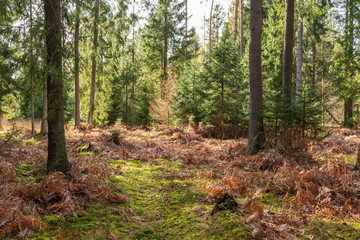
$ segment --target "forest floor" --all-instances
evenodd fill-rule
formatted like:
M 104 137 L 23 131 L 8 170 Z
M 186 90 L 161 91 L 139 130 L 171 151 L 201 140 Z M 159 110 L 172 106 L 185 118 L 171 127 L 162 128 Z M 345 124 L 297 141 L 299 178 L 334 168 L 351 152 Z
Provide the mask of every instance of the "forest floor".
M 38 239 L 360 239 L 360 175 L 357 164 L 357 154 L 360 144 L 360 131 L 338 128 L 328 129 L 327 137 L 321 141 L 302 141 L 294 139 L 291 146 L 268 149 L 254 156 L 245 155 L 247 143 L 246 139 L 228 140 L 206 139 L 197 134 L 176 129 L 161 131 L 149 131 L 136 128 L 128 130 L 119 126 L 111 128 L 95 129 L 91 132 L 71 129 L 66 132 L 69 159 L 72 166 L 72 179 L 55 172 L 46 177 L 46 137 L 31 138 L 29 131 L 20 131 L 13 135 L 7 134 L 0 135 L 0 238 L 9 239 L 17 238 Z M 235 211 L 227 210 L 210 215 L 216 203 L 226 193 L 232 196 L 239 206 Z

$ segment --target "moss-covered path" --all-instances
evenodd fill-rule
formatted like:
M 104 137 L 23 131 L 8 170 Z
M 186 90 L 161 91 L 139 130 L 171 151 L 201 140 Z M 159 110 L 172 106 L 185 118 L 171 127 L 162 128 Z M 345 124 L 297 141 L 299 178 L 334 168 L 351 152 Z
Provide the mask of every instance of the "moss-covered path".
M 58 218 L 56 215 L 45 217 L 44 221 L 51 226 L 51 230 L 44 230 L 38 233 L 35 239 L 252 239 L 250 231 L 240 224 L 239 220 L 243 216 L 239 213 L 221 212 L 211 217 L 210 212 L 214 204 L 208 201 L 206 193 L 201 192 L 200 187 L 205 183 L 199 178 L 195 177 L 197 170 L 184 170 L 181 163 L 173 162 L 166 160 L 138 161 L 129 161 L 119 160 L 110 162 L 113 167 L 120 170 L 119 174 L 114 176 L 110 179 L 124 194 L 128 195 L 130 199 L 129 203 L 119 205 L 110 203 L 102 204 L 89 204 L 84 213 L 75 218 Z

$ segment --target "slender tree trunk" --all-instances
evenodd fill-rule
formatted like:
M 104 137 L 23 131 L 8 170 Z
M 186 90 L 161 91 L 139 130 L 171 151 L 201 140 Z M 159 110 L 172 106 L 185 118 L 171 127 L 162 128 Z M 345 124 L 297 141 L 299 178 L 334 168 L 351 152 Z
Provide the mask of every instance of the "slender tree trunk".
M 43 104 L 42 115 L 41 128 L 41 132 L 39 132 L 43 135 L 47 134 L 47 124 L 48 126 L 47 117 L 47 110 L 48 112 L 47 103 L 47 81 L 46 78 L 44 82 L 43 97 Z
M 264 139 L 263 132 L 263 119 L 261 111 L 263 106 L 262 83 L 262 72 L 261 49 L 262 21 L 262 0 L 251 0 L 250 5 L 250 36 L 249 59 L 249 68 L 250 90 L 250 106 L 249 135 L 247 151 L 251 154 L 256 153 L 262 147 Z
M 315 89 L 316 83 L 316 50 L 317 52 L 316 48 L 316 44 L 315 41 L 316 41 L 314 38 L 313 48 L 312 63 L 312 84 L 314 89 Z
M 186 0 L 185 3 L 185 15 L 186 13 L 185 22 L 185 39 L 187 39 L 188 33 L 188 0 Z
M 42 114 L 41 127 L 40 134 L 42 135 L 46 135 L 48 131 L 48 124 L 47 117 L 48 111 L 47 88 L 47 75 L 46 75 L 43 82 L 43 98 L 42 103 L 43 101 Z M 46 44 L 46 40 L 45 38 L 44 45 L 44 50 L 43 54 L 44 64 L 45 66 L 47 63 L 47 59 Z M 46 24 L 44 21 L 44 25 Z
M 225 114 L 223 113 L 224 107 L 224 79 L 222 79 L 221 82 L 221 125 L 225 124 L 224 123 L 223 119 L 224 119 L 223 115 Z
M 168 62 L 168 32 L 167 34 L 168 28 L 167 27 L 168 22 L 167 5 L 167 1 L 165 0 L 164 3 L 164 12 L 165 10 L 164 17 L 164 41 L 163 43 L 164 49 L 163 70 L 163 78 L 161 94 L 162 99 L 164 99 L 166 94 L 166 88 L 165 90 L 166 83 L 168 76 L 167 68 Z
M 292 78 L 292 69 L 293 57 L 294 35 L 294 0 L 286 0 L 286 4 L 285 27 L 284 45 L 283 66 L 283 95 L 284 99 L 283 102 L 283 106 L 286 111 L 290 111 L 291 98 Z M 283 120 L 284 130 L 290 125 L 291 121 L 289 118 L 291 116 L 286 116 Z
M 165 21 L 164 38 L 164 61 L 163 70 L 165 72 L 163 72 L 165 80 L 167 77 L 167 68 L 168 62 L 167 64 L 168 58 L 168 44 L 167 27 L 167 15 L 165 12 Z M 166 10 L 164 11 L 167 11 L 167 7 Z
M 245 54 L 244 53 L 244 23 L 243 16 L 244 18 L 243 13 L 244 13 L 243 8 L 243 0 L 240 0 L 240 43 L 241 55 Z
M 135 50 L 136 46 L 135 39 L 135 27 L 136 21 L 134 17 L 132 25 L 132 64 L 133 68 L 135 65 Z M 135 76 L 132 82 L 132 86 L 131 101 L 133 104 L 135 97 L 135 90 L 136 82 L 136 78 Z M 133 16 L 135 16 L 135 7 L 136 2 L 137 1 L 133 0 Z
M 302 20 L 299 20 L 298 33 L 298 38 L 297 45 L 298 43 L 297 50 L 297 62 L 296 81 L 296 99 L 298 103 L 301 97 L 302 79 L 302 48 L 303 30 L 303 24 Z
M 98 36 L 98 28 L 99 8 L 99 0 L 96 0 L 95 12 L 94 25 L 94 34 L 93 45 L 92 66 L 91 84 L 90 103 L 90 108 L 88 120 L 89 129 L 92 129 L 93 125 L 93 117 L 95 109 L 95 101 L 96 81 L 96 63 L 97 65 L 96 58 L 97 54 Z
M 128 83 L 126 80 L 125 87 L 125 126 L 128 126 Z
M 354 41 L 354 4 L 353 0 L 347 0 L 346 3 L 346 33 L 347 43 L 346 48 L 347 73 L 348 81 L 352 81 L 351 80 L 354 76 L 353 58 Z M 353 119 L 353 95 L 351 92 L 350 95 L 345 99 L 344 114 L 344 121 L 345 125 L 352 117 Z
M 210 58 L 211 58 L 211 54 L 212 48 L 211 50 L 212 34 L 212 14 L 213 10 L 214 0 L 212 0 L 211 8 L 210 12 L 209 27 L 209 51 L 208 49 L 209 53 Z
M 188 0 L 185 0 L 185 45 L 186 43 L 185 52 L 185 56 L 187 56 L 188 46 L 187 47 L 188 42 L 187 44 L 188 32 Z
M 61 32 L 61 7 L 60 0 L 44 0 L 45 18 L 45 25 L 47 58 L 47 64 L 50 70 L 47 77 L 48 119 L 48 149 L 47 170 L 48 172 L 59 171 L 68 174 L 70 171 L 70 166 L 66 150 L 64 123 L 63 93 L 62 66 Z
M 79 0 L 77 0 L 76 3 L 76 7 L 77 15 L 76 13 L 75 33 L 75 44 L 74 42 L 75 47 L 74 52 L 75 50 L 75 62 L 74 66 L 75 74 L 75 125 L 76 129 L 81 127 L 80 122 L 80 104 L 79 75 L 79 29 L 80 25 L 79 12 Z
M 348 57 L 349 51 L 349 0 L 346 0 L 345 3 L 346 3 L 345 10 L 345 49 L 346 67 L 346 73 L 347 73 L 346 77 L 348 77 L 349 67 L 349 60 L 348 62 L 349 55 Z M 349 118 L 349 113 L 348 115 L 349 109 L 349 102 L 348 98 L 345 98 L 344 101 L 344 124 L 346 124 L 348 122 Z
M 132 25 L 132 46 L 133 44 L 132 49 L 132 62 L 134 65 L 135 61 L 135 26 L 136 22 L 134 17 Z M 133 0 L 133 17 L 135 14 L 135 4 L 136 4 L 135 0 Z
M 235 42 L 237 38 L 238 28 L 238 16 L 239 4 L 239 0 L 235 0 L 234 16 L 234 21 L 233 34 L 233 38 Z
M 34 70 L 33 47 L 33 41 L 32 18 L 32 1 L 30 0 L 30 70 L 31 88 L 31 128 L 32 136 L 34 136 L 36 135 L 35 126 L 34 107 Z
M 4 129 L 2 125 L 2 104 L 0 100 L 0 131 L 4 131 Z
M 324 41 L 322 41 L 322 63 L 323 67 L 322 78 L 322 116 L 322 124 L 324 127 L 325 123 L 325 118 L 324 120 L 325 112 L 325 79 L 326 67 L 325 60 L 324 45 Z

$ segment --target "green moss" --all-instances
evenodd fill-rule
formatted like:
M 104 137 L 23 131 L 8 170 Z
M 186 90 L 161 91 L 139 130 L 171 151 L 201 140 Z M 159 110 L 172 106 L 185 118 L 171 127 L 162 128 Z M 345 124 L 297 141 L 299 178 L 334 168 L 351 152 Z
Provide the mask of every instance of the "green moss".
M 38 134 L 33 137 L 34 141 L 38 142 L 41 141 L 41 140 L 43 136 L 42 134 Z
M 354 164 L 355 164 L 357 160 L 355 156 L 353 155 L 346 155 L 345 154 L 344 159 L 347 163 Z
M 52 227 L 51 231 L 45 229 L 38 233 L 34 239 L 54 239 L 58 234 L 63 233 L 69 236 L 76 230 L 80 235 L 80 239 L 106 239 L 111 233 L 124 239 L 239 239 L 250 238 L 250 231 L 238 221 L 242 216 L 238 213 L 221 212 L 213 218 L 209 215 L 214 204 L 206 201 L 207 195 L 196 186 L 202 181 L 197 178 L 187 179 L 175 179 L 176 172 L 184 170 L 181 163 L 160 159 L 158 165 L 152 166 L 146 161 L 128 161 L 124 160 L 108 161 L 112 166 L 121 168 L 122 173 L 111 177 L 110 181 L 129 196 L 131 201 L 122 205 L 111 203 L 91 203 L 86 209 L 84 214 L 80 214 L 77 218 L 73 217 L 57 218 L 52 215 L 43 220 Z M 197 212 L 192 210 L 200 206 L 203 211 Z M 209 180 L 203 180 L 203 184 Z
M 97 154 L 98 152 L 97 147 L 90 143 L 87 143 L 82 146 L 77 148 L 77 152 L 82 156 L 86 155 L 90 155 Z
M 317 220 L 313 220 L 305 229 L 305 233 L 308 237 L 309 235 L 313 236 L 313 239 L 325 240 L 330 239 L 342 239 L 351 240 L 360 239 L 360 223 L 353 223 L 341 221 L 330 221 L 326 219 L 321 219 Z M 303 239 L 308 239 L 307 237 L 303 236 Z
M 110 235 L 119 237 L 123 239 L 229 239 L 262 239 L 267 236 L 258 235 L 253 237 L 247 226 L 242 224 L 245 220 L 240 210 L 233 213 L 228 211 L 219 212 L 211 218 L 210 213 L 215 204 L 207 201 L 208 195 L 200 190 L 199 186 L 203 186 L 210 181 L 218 181 L 213 179 L 191 178 L 176 178 L 177 173 L 189 171 L 179 163 L 160 159 L 155 166 L 146 161 L 128 161 L 124 160 L 108 161 L 112 166 L 121 169 L 121 174 L 112 176 L 109 180 L 130 197 L 130 202 L 121 205 L 113 203 L 88 203 L 84 213 L 80 213 L 77 217 L 59 217 L 52 215 L 44 217 L 43 221 L 50 226 L 50 230 L 42 229 L 33 239 L 56 239 L 59 234 L 68 237 L 62 239 L 107 239 Z M 314 220 L 306 228 L 302 238 L 307 239 L 310 235 L 317 239 L 331 239 L 335 238 L 352 239 L 360 238 L 360 226 L 352 223 L 332 222 L 321 220 Z M 258 199 L 268 213 L 280 213 L 284 196 L 269 192 L 260 195 Z M 19 172 L 26 173 L 30 167 L 25 165 L 19 168 Z M 242 199 L 236 199 L 240 203 Z
M 270 213 L 274 213 L 278 214 L 282 211 L 284 195 L 278 195 L 272 192 L 268 192 L 270 193 L 264 193 L 260 195 L 259 200 L 263 205 L 265 209 L 267 209 Z
M 43 217 L 43 219 L 42 219 L 45 224 L 50 225 L 57 225 L 61 224 L 64 220 L 64 218 L 59 216 L 55 214 L 51 214 L 53 215 L 48 215 Z

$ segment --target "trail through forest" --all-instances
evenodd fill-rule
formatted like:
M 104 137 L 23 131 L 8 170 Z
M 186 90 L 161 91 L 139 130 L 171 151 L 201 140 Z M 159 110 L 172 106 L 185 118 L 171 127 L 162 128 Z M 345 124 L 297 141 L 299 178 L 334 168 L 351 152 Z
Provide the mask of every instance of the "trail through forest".
M 247 143 L 246 139 L 230 140 L 207 139 L 196 133 L 173 129 L 159 132 L 136 128 L 128 130 L 118 126 L 113 128 L 95 129 L 91 132 L 87 131 L 71 130 L 67 132 L 67 142 L 69 157 L 72 167 L 72 179 L 58 173 L 46 175 L 46 137 L 33 139 L 29 131 L 21 131 L 12 136 L 1 135 L 0 172 L 1 185 L 0 192 L 0 222 L 1 236 L 17 236 L 38 239 L 225 239 L 359 239 L 360 177 L 357 164 L 357 153 L 360 141 L 358 130 L 331 128 L 322 142 L 303 141 L 297 140 L 292 142 L 291 148 L 278 146 L 254 156 L 245 155 Z M 220 211 L 211 217 L 211 212 L 217 201 L 226 193 L 230 194 L 239 205 L 237 211 Z

